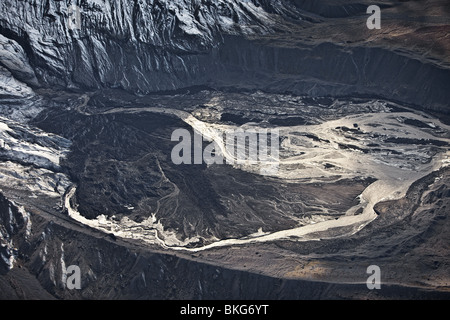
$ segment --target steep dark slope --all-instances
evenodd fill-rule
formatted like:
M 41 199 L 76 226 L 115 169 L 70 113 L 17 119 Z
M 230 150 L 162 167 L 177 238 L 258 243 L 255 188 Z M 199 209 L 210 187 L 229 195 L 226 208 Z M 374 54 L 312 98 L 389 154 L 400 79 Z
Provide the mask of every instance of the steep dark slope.
M 429 290 L 418 287 L 408 287 L 391 284 L 383 284 L 383 290 L 375 292 L 368 291 L 365 283 L 353 284 L 300 280 L 290 278 L 283 279 L 231 268 L 225 268 L 212 264 L 202 262 L 199 256 L 165 254 L 161 252 L 151 252 L 147 249 L 118 240 L 114 240 L 100 233 L 84 228 L 76 228 L 57 218 L 49 221 L 48 213 L 37 210 L 26 211 L 29 217 L 28 223 L 32 223 L 32 233 L 27 233 L 27 221 L 17 207 L 0 194 L 0 223 L 10 230 L 4 234 L 13 242 L 16 250 L 6 253 L 4 247 L 0 247 L 1 258 L 15 255 L 15 267 L 9 271 L 4 259 L 0 259 L 0 299 L 181 299 L 347 299 L 351 298 L 402 299 L 448 299 L 450 293 Z M 80 266 L 82 290 L 67 288 L 66 269 L 73 264 Z M 169 312 L 177 314 L 178 310 L 171 309 Z M 245 253 L 249 248 L 242 247 Z
M 79 29 L 68 28 L 69 6 L 67 1 L 49 1 L 36 5 L 28 1 L 7 0 L 1 3 L 0 33 L 21 48 L 33 71 L 26 74 L 19 70 L 9 70 L 19 79 L 33 86 L 55 87 L 74 89 L 119 88 L 141 94 L 164 90 L 170 90 L 197 85 L 224 87 L 232 86 L 281 92 L 289 91 L 296 94 L 331 95 L 369 94 L 402 101 L 433 110 L 446 111 L 450 93 L 449 70 L 429 61 L 422 61 L 419 53 L 416 57 L 413 50 L 393 50 L 387 45 L 361 47 L 357 44 L 326 43 L 326 33 L 323 40 L 307 44 L 308 33 L 318 26 L 330 26 L 324 31 L 334 35 L 333 23 L 342 24 L 342 19 L 348 19 L 350 26 L 358 33 L 365 29 L 365 3 L 321 3 L 310 1 L 279 1 L 275 3 L 264 1 L 173 1 L 123 2 L 116 0 L 104 4 L 96 1 L 84 1 L 80 4 L 81 24 Z M 309 19 L 310 14 L 317 14 L 318 18 Z M 389 30 L 385 37 L 392 37 Z

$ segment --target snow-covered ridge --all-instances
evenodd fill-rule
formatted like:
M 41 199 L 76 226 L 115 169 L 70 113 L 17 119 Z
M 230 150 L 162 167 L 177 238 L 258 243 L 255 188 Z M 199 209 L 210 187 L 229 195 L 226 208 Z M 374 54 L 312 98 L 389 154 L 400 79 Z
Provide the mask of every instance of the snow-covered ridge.
M 0 117 L 0 161 L 0 190 L 5 188 L 24 191 L 31 197 L 36 197 L 43 194 L 53 197 L 57 197 L 63 194 L 70 183 L 69 178 L 60 171 L 60 160 L 68 154 L 71 143 L 70 141 L 59 136 L 47 133 L 27 125 L 18 123 L 12 120 L 6 118 Z
M 128 40 L 143 42 L 157 46 L 172 47 L 182 49 L 184 41 L 179 37 L 173 37 L 177 34 L 202 37 L 203 45 L 211 44 L 214 35 L 218 32 L 227 32 L 237 34 L 248 34 L 269 32 L 277 19 L 277 13 L 267 11 L 275 7 L 281 12 L 286 9 L 284 4 L 279 1 L 269 5 L 259 0 L 213 0 L 206 1 L 196 0 L 152 0 L 140 1 L 108 0 L 104 1 L 94 0 L 83 1 L 77 8 L 81 18 L 81 27 L 73 28 L 68 22 L 73 12 L 73 1 L 66 0 L 60 1 L 53 0 L 45 1 L 37 1 L 37 5 L 32 5 L 26 1 L 22 2 L 7 0 L 0 4 L 2 15 L 7 21 L 14 22 L 18 28 L 28 33 L 33 45 L 42 44 L 55 41 L 60 44 L 65 43 L 70 39 L 88 35 L 93 36 L 93 31 L 111 36 L 125 36 Z M 44 17 L 38 23 L 36 17 Z M 10 10 L 16 6 L 17 10 Z
M 0 34 L 0 96 L 9 97 L 29 97 L 33 95 L 33 91 L 24 81 L 35 85 L 37 84 L 37 80 L 33 70 L 29 63 L 23 48 L 15 41 L 7 38 Z
M 14 202 L 9 200 L 0 193 L 0 268 L 3 264 L 8 270 L 14 268 L 18 251 L 13 238 L 18 231 L 23 228 L 25 229 L 25 235 L 24 233 L 25 240 L 29 240 L 31 234 L 32 224 L 30 215 L 23 206 L 18 205 Z
M 5 0 L 0 2 L 0 30 L 7 38 L 3 56 L 9 60 L 6 66 L 16 79 L 24 81 L 28 85 L 44 85 L 77 88 L 83 87 L 96 88 L 104 86 L 129 88 L 138 93 L 170 89 L 187 85 L 184 76 L 177 80 L 177 73 L 187 73 L 191 77 L 197 78 L 202 71 L 195 67 L 199 63 L 193 55 L 208 53 L 222 44 L 226 35 L 237 35 L 247 37 L 266 34 L 285 29 L 279 25 L 283 20 L 281 12 L 295 12 L 294 8 L 287 8 L 283 1 L 237 0 L 154 0 L 136 1 L 114 0 L 89 0 L 78 2 L 67 0 L 40 0 L 32 1 Z M 32 68 L 27 67 L 26 54 L 32 61 Z M 25 67 L 21 71 L 16 67 L 21 64 Z M 25 58 L 9 59 L 17 55 Z M 74 14 L 77 18 L 73 25 Z M 0 37 L 0 51 L 2 42 Z
M 38 129 L 29 127 L 6 118 L 0 117 L 0 157 L 4 159 L 48 169 L 53 169 L 58 170 L 60 165 L 60 158 L 65 156 L 69 152 L 70 141 L 61 137 L 44 132 Z
M 31 88 L 24 83 L 14 78 L 9 70 L 5 68 L 0 66 L 0 96 L 3 96 L 16 98 L 32 96 L 33 92 Z

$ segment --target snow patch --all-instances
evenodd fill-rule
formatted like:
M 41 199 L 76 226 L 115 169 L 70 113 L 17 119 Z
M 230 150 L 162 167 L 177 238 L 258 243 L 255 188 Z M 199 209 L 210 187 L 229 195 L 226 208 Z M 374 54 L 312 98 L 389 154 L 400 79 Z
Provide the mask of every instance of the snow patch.
M 62 284 L 64 288 L 66 287 L 67 279 L 67 272 L 66 265 L 64 259 L 64 243 L 61 243 L 61 248 L 60 246 L 61 252 L 60 261 L 61 267 L 61 271 L 62 273 L 61 278 Z

